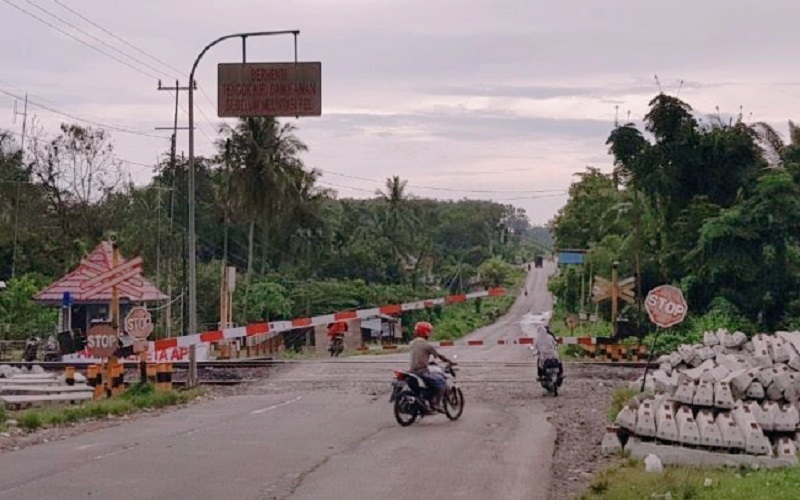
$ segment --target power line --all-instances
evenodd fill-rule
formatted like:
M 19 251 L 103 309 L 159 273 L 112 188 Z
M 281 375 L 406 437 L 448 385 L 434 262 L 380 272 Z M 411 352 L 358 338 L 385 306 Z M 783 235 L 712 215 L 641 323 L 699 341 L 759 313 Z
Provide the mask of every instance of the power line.
M 112 37 L 174 72 L 179 76 L 187 76 L 181 70 L 157 57 L 139 48 L 73 9 L 65 5 L 58 0 L 52 0 L 52 1 L 81 19 Z M 168 74 L 120 50 L 89 34 L 39 6 L 31 4 L 72 27 L 96 40 L 104 45 L 157 72 L 172 79 Z M 197 108 L 200 113 L 213 132 L 216 133 L 216 127 L 198 102 Z M 201 92 L 209 103 L 214 107 L 214 103 L 205 91 L 200 87 L 198 87 Z M 213 140 L 200 128 L 201 132 L 209 142 L 213 145 Z M 181 105 L 182 111 L 188 115 L 188 111 Z M 25 0 L 26 2 L 31 3 L 30 0 Z
M 109 44 L 104 41 L 69 22 L 48 10 L 34 3 L 30 0 L 25 0 L 25 2 L 48 15 L 51 17 L 96 41 L 108 48 L 132 60 L 145 67 L 165 76 L 169 76 L 168 74 L 157 68 L 133 56 L 132 56 Z
M 114 158 L 119 161 L 130 165 L 139 168 L 146 168 L 151 171 L 155 169 L 158 165 L 149 165 L 145 163 L 139 162 L 134 161 L 123 158 Z M 0 129 L 0 132 L 6 132 L 12 135 L 20 137 L 23 135 L 12 130 Z M 47 134 L 41 134 L 45 139 L 52 140 L 54 137 Z M 19 182 L 26 183 L 23 181 L 17 181 Z M 173 189 L 171 188 L 163 188 L 166 189 Z
M 494 199 L 493 201 L 514 201 L 531 200 L 564 196 L 568 192 L 565 190 L 557 190 L 559 191 L 549 194 L 541 194 L 529 196 L 523 196 L 511 198 Z M 325 181 L 316 181 L 320 184 L 335 187 L 370 193 L 374 195 L 377 194 L 375 190 L 333 183 Z M 460 189 L 455 191 L 461 191 Z
M 58 0 L 52 0 L 52 1 L 73 14 L 88 23 L 97 28 L 131 48 L 164 66 L 178 73 L 178 75 L 185 76 L 182 71 L 167 63 L 155 56 L 139 48 L 117 35 L 89 19 L 73 9 L 69 7 Z
M 118 126 L 103 123 L 80 117 L 76 115 L 62 111 L 56 109 L 34 101 L 29 98 L 28 103 L 32 105 L 56 114 L 70 118 L 74 120 L 108 129 L 130 134 L 146 137 L 156 138 L 166 140 L 170 138 L 164 136 L 142 132 Z M 13 93 L 0 89 L 0 93 L 7 95 L 16 99 L 22 99 L 22 97 Z M 2 1 L 6 2 L 9 0 L 4 0 Z
M 140 69 L 125 61 L 71 34 L 52 24 L 33 13 L 13 3 L 9 0 L 2 0 L 7 4 L 21 11 L 48 26 L 92 49 L 146 76 L 156 79 L 160 78 L 150 72 Z M 61 22 L 122 55 L 131 59 L 142 65 L 155 71 L 166 77 L 168 74 L 149 64 L 108 44 L 102 40 L 36 4 L 28 0 L 24 0 L 29 4 Z M 198 104 L 198 109 L 212 130 L 216 128 L 202 109 Z M 213 146 L 213 140 L 201 129 L 200 130 L 205 137 Z M 184 108 L 184 113 L 188 113 Z M 94 25 L 91 21 L 87 21 Z
M 0 79 L 0 83 L 4 84 L 9 87 L 17 91 L 25 93 L 29 96 L 51 105 L 56 108 L 52 111 L 66 116 L 73 117 L 66 112 L 62 112 L 58 110 L 59 104 L 51 100 L 44 97 L 31 94 L 26 90 L 14 85 L 7 81 Z M 97 126 L 119 130 L 123 129 L 133 131 L 130 133 L 136 133 L 147 136 L 168 139 L 168 137 L 160 136 L 134 130 L 135 129 L 128 129 L 124 127 L 101 124 Z M 100 122 L 89 122 L 88 120 L 78 117 L 73 119 L 75 119 L 89 123 L 97 124 Z M 5 92 L 5 94 L 16 99 L 20 99 L 20 96 Z
M 564 189 L 530 190 L 486 190 L 464 189 L 416 185 L 408 184 L 409 188 L 454 192 L 482 193 L 485 194 L 510 193 L 539 193 L 564 192 Z M 316 168 L 321 172 L 348 178 L 376 183 L 380 184 L 384 184 L 383 182 L 375 179 L 340 173 L 325 169 Z
M 126 66 L 138 72 L 154 79 L 158 79 L 158 77 L 148 72 L 136 67 L 125 61 L 83 40 L 60 28 L 45 20 L 33 13 L 13 3 L 9 0 L 1 0 L 5 3 L 46 25 L 54 29 L 80 43 Z

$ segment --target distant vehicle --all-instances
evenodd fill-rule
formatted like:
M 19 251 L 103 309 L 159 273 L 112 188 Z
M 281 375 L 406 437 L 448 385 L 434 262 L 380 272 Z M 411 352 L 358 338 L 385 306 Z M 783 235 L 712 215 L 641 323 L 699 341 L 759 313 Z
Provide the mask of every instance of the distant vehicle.
M 536 256 L 535 259 L 534 263 L 536 268 L 541 268 L 543 265 L 543 260 L 542 256 Z

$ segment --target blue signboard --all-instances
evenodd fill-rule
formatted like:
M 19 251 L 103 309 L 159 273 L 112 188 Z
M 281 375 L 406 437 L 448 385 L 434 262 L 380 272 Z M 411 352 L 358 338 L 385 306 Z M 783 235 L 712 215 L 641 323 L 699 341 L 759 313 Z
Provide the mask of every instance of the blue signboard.
M 584 254 L 580 252 L 568 251 L 563 251 L 558 253 L 558 261 L 560 265 L 582 265 L 584 262 Z
M 62 298 L 62 307 L 68 307 L 72 304 L 71 293 L 69 292 L 64 292 Z

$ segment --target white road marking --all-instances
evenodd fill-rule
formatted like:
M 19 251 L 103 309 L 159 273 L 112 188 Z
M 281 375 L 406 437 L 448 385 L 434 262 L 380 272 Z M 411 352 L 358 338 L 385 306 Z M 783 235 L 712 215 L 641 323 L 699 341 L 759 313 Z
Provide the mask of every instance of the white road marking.
M 253 411 L 250 413 L 254 415 L 263 413 L 281 407 L 289 405 L 295 402 L 300 400 L 303 396 L 298 396 L 297 398 L 281 403 L 264 408 Z
M 88 445 L 83 445 L 76 447 L 76 451 L 80 451 L 84 450 L 97 446 L 97 444 L 86 444 Z
M 111 452 L 107 453 L 94 457 L 94 460 L 98 460 L 109 457 L 124 453 L 131 450 L 135 448 L 135 446 L 130 446 Z

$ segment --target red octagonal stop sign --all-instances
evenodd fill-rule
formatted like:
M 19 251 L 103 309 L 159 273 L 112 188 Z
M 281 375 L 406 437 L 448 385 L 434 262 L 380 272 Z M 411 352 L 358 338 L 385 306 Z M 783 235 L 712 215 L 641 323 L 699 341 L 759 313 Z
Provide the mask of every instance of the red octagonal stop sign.
M 688 307 L 680 289 L 669 285 L 661 285 L 651 290 L 648 294 L 645 301 L 645 306 L 651 321 L 655 324 L 663 328 L 668 328 L 683 321 L 688 311 Z

